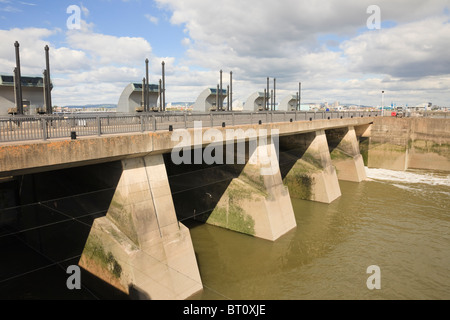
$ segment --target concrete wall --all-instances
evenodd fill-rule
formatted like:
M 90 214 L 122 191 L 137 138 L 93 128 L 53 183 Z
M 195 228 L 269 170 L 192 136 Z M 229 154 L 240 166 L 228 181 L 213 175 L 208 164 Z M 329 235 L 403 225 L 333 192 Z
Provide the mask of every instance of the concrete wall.
M 372 168 L 382 168 L 394 170 L 405 170 L 409 168 L 420 169 L 426 169 L 450 171 L 450 121 L 446 119 L 424 118 L 405 118 L 381 117 L 375 119 L 373 126 L 371 130 L 371 135 L 368 154 L 368 166 Z

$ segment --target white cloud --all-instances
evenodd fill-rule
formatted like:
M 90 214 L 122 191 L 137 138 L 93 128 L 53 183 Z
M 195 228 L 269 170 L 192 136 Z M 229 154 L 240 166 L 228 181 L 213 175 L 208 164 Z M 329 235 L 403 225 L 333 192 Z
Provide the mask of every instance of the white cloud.
M 382 29 L 377 32 L 368 32 L 343 43 L 341 47 L 349 62 L 350 70 L 370 73 L 388 74 L 397 77 L 419 77 L 450 74 L 450 57 L 448 53 L 448 44 L 450 40 L 450 25 L 446 16 L 438 18 L 431 18 L 406 24 L 390 29 Z
M 191 40 L 189 38 L 185 37 L 186 38 L 183 38 L 181 42 L 183 46 L 189 46 L 191 44 Z
M 90 12 L 88 8 L 87 8 L 82 4 L 81 3 L 81 8 L 83 15 L 85 18 L 89 16 Z
M 450 4 L 448 0 L 423 1 L 416 0 L 402 1 L 378 1 L 382 22 L 391 21 L 392 28 L 373 31 L 367 30 L 366 22 L 370 15 L 366 11 L 372 0 L 353 1 L 349 0 L 333 1 L 329 0 L 309 1 L 285 0 L 278 1 L 258 0 L 226 0 L 219 6 L 213 6 L 209 0 L 157 0 L 160 6 L 172 11 L 171 23 L 184 26 L 190 41 L 186 51 L 186 64 L 193 68 L 198 67 L 210 70 L 213 75 L 220 69 L 233 70 L 242 87 L 235 85 L 235 96 L 244 101 L 255 88 L 264 89 L 266 76 L 276 77 L 280 95 L 297 92 L 299 80 L 305 84 L 303 94 L 307 100 L 335 99 L 349 101 L 361 100 L 377 105 L 380 88 L 390 86 L 398 98 L 426 99 L 427 93 L 421 92 L 410 93 L 409 84 L 430 86 L 434 82 L 435 88 L 441 88 L 439 75 L 450 75 L 448 55 L 445 50 L 450 39 L 448 33 L 449 25 L 445 20 L 448 16 L 442 16 L 443 9 Z M 436 95 L 438 102 L 449 105 L 449 93 L 438 89 Z M 329 48 L 320 42 L 328 37 L 327 43 L 334 42 L 335 48 Z M 393 80 L 388 84 L 382 80 L 389 74 Z M 335 39 L 347 39 L 340 47 Z
M 9 6 L 4 7 L 0 7 L 0 11 L 6 12 L 10 13 L 21 12 L 22 10 L 12 6 L 7 5 Z
M 145 14 L 145 18 L 152 23 L 156 25 L 158 24 L 159 20 L 158 18 L 153 16 L 149 14 Z
M 36 4 L 34 3 L 25 2 L 19 1 L 20 4 L 30 6 L 36 6 Z
M 81 50 L 89 54 L 93 59 L 93 61 L 101 64 L 112 64 L 116 63 L 122 65 L 130 66 L 144 60 L 151 55 L 152 50 L 150 44 L 144 38 L 132 37 L 120 37 L 90 32 L 84 32 L 77 30 L 70 30 L 67 34 L 67 41 L 70 46 L 75 49 Z

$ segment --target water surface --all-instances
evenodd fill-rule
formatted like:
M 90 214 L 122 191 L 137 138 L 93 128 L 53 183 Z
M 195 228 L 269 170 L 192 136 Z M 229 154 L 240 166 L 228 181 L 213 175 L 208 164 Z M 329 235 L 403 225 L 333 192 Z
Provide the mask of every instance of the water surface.
M 191 233 L 204 287 L 204 291 L 191 298 L 196 299 L 264 299 L 272 300 L 321 299 L 450 299 L 450 177 L 448 173 L 417 170 L 402 172 L 366 168 L 369 180 L 359 183 L 340 181 L 342 196 L 329 205 L 309 201 L 292 199 L 298 227 L 274 242 L 256 238 L 208 225 L 200 225 L 192 228 Z M 380 266 L 381 273 L 381 290 L 368 290 L 366 283 L 368 277 L 367 268 L 372 265 Z

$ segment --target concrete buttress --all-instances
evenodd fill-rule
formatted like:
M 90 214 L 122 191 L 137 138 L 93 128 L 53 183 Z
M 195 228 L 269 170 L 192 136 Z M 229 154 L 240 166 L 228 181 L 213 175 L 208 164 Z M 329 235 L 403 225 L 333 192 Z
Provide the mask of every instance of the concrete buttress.
M 276 149 L 270 136 L 265 142 L 260 142 L 256 148 L 250 151 L 248 160 L 239 176 L 232 180 L 218 202 L 215 208 L 206 220 L 207 223 L 268 240 L 274 241 L 297 226 L 288 189 L 283 185 L 280 172 Z
M 283 178 L 284 184 L 288 187 L 292 197 L 306 200 L 310 200 L 325 203 L 330 203 L 341 196 L 341 193 L 336 171 L 332 163 L 326 137 L 324 130 L 321 130 L 304 134 L 288 136 L 280 138 L 280 146 L 281 150 L 280 157 L 280 166 L 283 173 Z
M 327 138 L 329 143 L 331 158 L 334 166 L 336 167 L 338 179 L 346 181 L 359 182 L 366 180 L 367 178 L 365 170 L 363 158 L 360 152 L 359 143 L 353 126 L 350 127 L 330 130 L 326 130 Z
M 122 160 L 123 171 L 106 216 L 95 220 L 91 230 L 79 263 L 86 270 L 128 294 L 139 292 L 141 297 L 158 300 L 165 299 L 184 299 L 201 290 L 202 284 L 189 231 L 185 226 L 177 221 L 164 161 L 162 155 L 151 155 L 143 157 Z

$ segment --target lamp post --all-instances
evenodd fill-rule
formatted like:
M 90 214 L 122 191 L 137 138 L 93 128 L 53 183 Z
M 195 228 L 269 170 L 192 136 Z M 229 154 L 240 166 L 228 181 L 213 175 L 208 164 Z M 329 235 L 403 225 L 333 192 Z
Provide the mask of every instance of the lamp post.
M 382 100 L 381 104 L 382 110 L 382 116 L 384 116 L 384 92 L 385 92 L 383 89 L 382 94 Z

